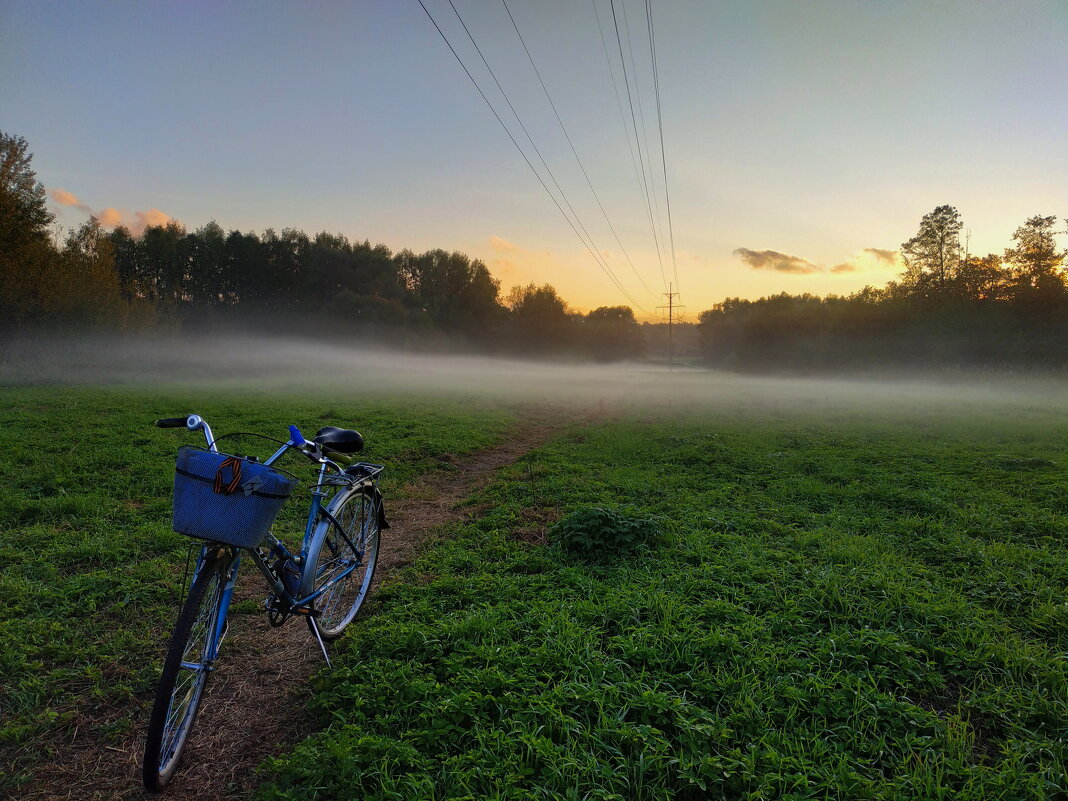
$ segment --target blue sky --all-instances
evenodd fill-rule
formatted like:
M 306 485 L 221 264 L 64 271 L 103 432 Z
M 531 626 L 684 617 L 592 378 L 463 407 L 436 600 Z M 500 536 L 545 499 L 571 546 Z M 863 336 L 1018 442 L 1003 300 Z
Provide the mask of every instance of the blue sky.
M 111 2 L 0 2 L 0 129 L 29 138 L 40 180 L 77 198 L 84 208 L 55 205 L 63 223 L 77 224 L 91 211 L 128 222 L 174 217 L 193 229 L 214 218 L 226 228 L 330 230 L 394 247 L 458 249 L 484 259 L 503 284 L 550 281 L 579 308 L 625 302 L 560 215 L 414 0 L 331 3 Z M 933 206 L 951 202 L 964 214 L 973 252 L 1001 251 L 1017 225 L 1033 214 L 1068 215 L 1068 2 L 824 2 L 695 2 L 652 0 L 674 235 L 683 300 L 694 313 L 729 295 L 756 296 L 778 291 L 845 292 L 893 278 L 897 266 L 865 249 L 895 250 Z M 511 9 L 627 254 L 654 293 L 662 290 L 662 276 L 590 0 L 508 0 Z M 608 264 L 647 310 L 659 301 L 641 287 L 598 209 L 499 0 L 453 0 Z M 614 0 L 630 24 L 658 197 L 666 230 L 643 1 Z M 508 112 L 446 0 L 424 0 L 506 119 Z M 813 268 L 782 272 L 783 261 L 741 259 L 739 249 L 791 255 Z M 595 0 L 613 49 L 610 0 Z

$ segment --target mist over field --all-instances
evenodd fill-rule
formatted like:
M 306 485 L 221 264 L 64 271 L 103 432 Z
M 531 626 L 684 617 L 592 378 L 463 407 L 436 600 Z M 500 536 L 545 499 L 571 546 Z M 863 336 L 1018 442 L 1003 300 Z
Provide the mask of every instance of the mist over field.
M 616 409 L 721 410 L 756 415 L 822 414 L 833 411 L 880 414 L 994 412 L 1011 408 L 1014 413 L 1068 411 L 1068 381 L 1050 376 L 997 374 L 926 378 L 906 374 L 863 379 L 753 376 L 686 366 L 636 362 L 601 364 L 538 361 L 449 354 L 423 354 L 287 337 L 239 336 L 174 337 L 170 338 L 59 337 L 6 346 L 0 353 L 0 383 L 10 386 L 39 384 L 82 385 L 179 386 L 214 394 L 221 390 L 252 390 L 317 397 L 404 396 L 477 398 L 486 401 L 552 403 Z

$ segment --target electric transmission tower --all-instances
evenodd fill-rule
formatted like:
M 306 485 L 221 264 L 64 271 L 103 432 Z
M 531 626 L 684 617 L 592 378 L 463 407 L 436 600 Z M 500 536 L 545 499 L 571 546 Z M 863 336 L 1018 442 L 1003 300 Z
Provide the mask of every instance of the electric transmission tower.
M 667 300 L 666 304 L 658 306 L 658 310 L 667 310 L 668 326 L 668 342 L 669 370 L 673 368 L 673 325 L 676 312 L 685 308 L 685 306 L 675 302 L 675 299 L 679 297 L 679 293 L 673 291 L 673 284 L 669 282 L 669 291 L 663 294 Z

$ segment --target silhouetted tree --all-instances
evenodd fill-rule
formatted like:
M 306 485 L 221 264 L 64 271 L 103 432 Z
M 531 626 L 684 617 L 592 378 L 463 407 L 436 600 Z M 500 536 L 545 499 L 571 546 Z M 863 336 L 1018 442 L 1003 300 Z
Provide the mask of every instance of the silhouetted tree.
M 586 347 L 594 357 L 601 360 L 634 359 L 641 355 L 643 342 L 642 331 L 631 308 L 624 306 L 613 307 L 600 307 L 589 312 L 585 317 L 583 331 Z
M 575 339 L 575 326 L 566 304 L 550 284 L 539 286 L 532 283 L 526 286 L 516 286 L 510 291 L 506 303 L 511 312 L 512 339 L 516 347 L 526 352 L 557 353 L 570 347 Z
M 45 189 L 30 166 L 33 156 L 25 139 L 0 131 L 0 254 L 11 254 L 18 248 L 33 240 L 41 240 L 47 237 L 47 228 L 54 218 L 47 208 L 45 198 Z
M 484 263 L 457 252 L 451 253 L 438 249 L 417 256 L 407 249 L 397 254 L 396 261 L 399 278 L 408 293 L 408 302 L 436 327 L 461 333 L 474 334 L 488 330 L 500 320 L 499 283 L 489 272 Z
M 954 278 L 960 259 L 960 246 L 959 237 L 962 226 L 960 215 L 957 209 L 948 205 L 941 205 L 923 217 L 917 234 L 902 244 L 901 251 L 906 267 L 906 272 L 902 279 L 902 284 L 919 293 L 932 292 L 945 297 L 950 283 Z
M 989 254 L 984 257 L 970 256 L 959 264 L 955 281 L 958 295 L 977 304 L 1003 302 L 1009 297 L 1011 289 L 1011 274 L 1003 267 L 1001 258 L 994 254 Z
M 1032 216 L 1013 233 L 1013 240 L 1017 243 L 1015 247 L 1006 249 L 1004 258 L 1013 267 L 1013 276 L 1020 302 L 1032 308 L 1037 306 L 1049 308 L 1063 302 L 1066 289 L 1061 266 L 1067 254 L 1058 248 L 1053 230 L 1057 220 L 1055 216 Z

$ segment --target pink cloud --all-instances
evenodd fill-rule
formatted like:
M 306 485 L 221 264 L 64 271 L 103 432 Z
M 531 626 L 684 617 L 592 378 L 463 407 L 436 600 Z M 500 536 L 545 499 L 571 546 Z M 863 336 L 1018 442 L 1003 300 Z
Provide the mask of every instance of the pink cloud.
M 109 207 L 94 215 L 102 226 L 114 228 L 121 225 L 128 229 L 131 234 L 136 237 L 141 236 L 147 227 L 154 226 L 162 226 L 178 221 L 169 215 L 155 208 L 144 211 L 136 211 L 131 214 Z
M 88 214 L 92 213 L 90 207 L 79 200 L 73 193 L 61 188 L 54 188 L 48 191 L 51 197 L 54 202 L 62 206 L 67 206 L 76 208 Z
M 96 212 L 70 191 L 57 187 L 49 190 L 49 194 L 54 202 L 60 206 L 75 208 L 96 219 L 101 226 L 112 228 L 122 225 L 128 229 L 133 236 L 140 236 L 148 226 L 162 226 L 174 222 L 179 222 L 168 214 L 156 208 L 131 213 L 112 207 L 108 207 Z
M 116 227 L 122 223 L 122 214 L 117 209 L 109 207 L 99 212 L 94 215 L 101 225 L 107 227 Z

